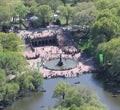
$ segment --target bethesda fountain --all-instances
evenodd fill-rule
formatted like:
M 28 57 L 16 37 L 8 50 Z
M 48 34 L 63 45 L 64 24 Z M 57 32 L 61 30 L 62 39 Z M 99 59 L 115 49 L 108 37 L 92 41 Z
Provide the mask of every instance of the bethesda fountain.
M 57 71 L 68 70 L 72 69 L 76 67 L 77 67 L 78 63 L 76 60 L 70 58 L 66 58 L 62 57 L 61 53 L 59 58 L 55 58 L 44 62 L 44 68 L 51 70 Z

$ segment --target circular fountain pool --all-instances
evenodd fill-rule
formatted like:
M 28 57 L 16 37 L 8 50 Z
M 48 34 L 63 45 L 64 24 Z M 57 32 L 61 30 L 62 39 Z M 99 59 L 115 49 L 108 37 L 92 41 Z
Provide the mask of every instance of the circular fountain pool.
M 58 71 L 69 70 L 75 68 L 76 66 L 77 68 L 78 62 L 73 59 L 67 58 L 62 58 L 62 62 L 61 60 L 62 64 L 62 66 L 59 66 L 58 63 L 60 62 L 60 58 L 55 58 L 57 59 L 54 59 L 44 62 L 44 67 L 48 69 Z

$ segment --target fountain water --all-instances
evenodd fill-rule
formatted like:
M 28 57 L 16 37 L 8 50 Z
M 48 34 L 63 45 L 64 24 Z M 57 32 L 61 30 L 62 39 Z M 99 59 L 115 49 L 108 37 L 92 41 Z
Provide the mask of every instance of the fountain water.
M 73 69 L 73 68 L 77 67 L 78 63 L 78 62 L 73 59 L 67 58 L 62 58 L 62 57 L 61 53 L 59 58 L 52 59 L 45 62 L 44 63 L 44 67 L 47 69 L 58 71 L 67 70 Z

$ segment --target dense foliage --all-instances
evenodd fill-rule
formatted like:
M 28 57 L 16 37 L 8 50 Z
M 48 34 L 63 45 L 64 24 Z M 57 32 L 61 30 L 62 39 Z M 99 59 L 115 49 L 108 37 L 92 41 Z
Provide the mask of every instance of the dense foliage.
M 68 83 L 64 82 L 61 82 L 57 84 L 54 90 L 54 92 L 53 97 L 58 98 L 58 104 L 56 109 L 52 109 L 55 110 L 83 110 L 87 109 L 88 110 L 107 110 L 107 108 L 102 104 L 100 102 L 96 94 L 89 88 L 82 85 L 72 86 Z
M 2 0 L 0 2 L 1 13 L 0 11 L 0 30 L 6 32 L 7 32 L 9 28 L 13 27 L 14 28 L 16 27 L 21 29 L 22 28 L 28 28 L 28 23 L 27 25 L 26 20 L 35 15 L 36 17 L 37 15 L 38 19 L 32 20 L 32 26 L 35 22 L 35 25 L 39 25 L 37 27 L 46 25 L 46 23 L 54 22 L 54 14 L 58 14 L 57 20 L 58 19 L 60 19 L 61 22 L 67 24 L 71 23 L 76 24 L 82 25 L 86 24 L 89 25 L 94 19 L 95 18 L 93 12 L 95 10 L 95 6 L 93 2 L 91 2 L 95 0 L 83 0 L 85 1 L 79 0 L 10 0 L 12 1 L 6 0 L 2 1 Z M 45 13 L 41 12 L 44 11 Z M 56 13 L 59 12 L 61 13 Z
M 120 81 L 120 75 L 119 71 L 120 73 L 119 69 L 120 65 L 119 63 L 120 63 L 119 59 L 120 61 L 120 52 L 119 54 L 120 46 L 120 38 L 115 38 L 106 43 L 102 43 L 98 45 L 96 52 L 96 56 L 98 59 L 99 53 L 103 53 L 104 57 L 104 63 L 99 65 L 102 66 L 104 70 L 106 70 L 110 73 L 109 75 L 113 78 L 115 77 L 118 82 Z
M 7 33 L 0 33 L 0 105 L 6 106 L 11 103 L 18 97 L 26 93 L 26 91 L 32 91 L 37 89 L 38 87 L 38 86 L 42 85 L 43 79 L 43 77 L 41 73 L 37 71 L 29 70 L 28 65 L 26 60 L 22 54 L 23 54 L 23 49 L 21 45 L 23 45 L 22 41 L 20 39 L 17 34 L 11 33 L 5 34 Z
M 120 3 L 120 1 L 116 0 L 117 1 L 112 2 L 112 0 L 102 0 L 98 2 L 97 1 L 96 5 L 98 13 L 96 21 L 93 24 L 91 28 L 91 38 L 93 41 L 93 46 L 95 49 L 94 54 L 95 52 L 95 56 L 97 59 L 97 63 L 102 70 L 107 74 L 104 75 L 111 80 L 114 80 L 115 82 L 119 82 L 120 78 L 119 79 L 120 73 L 119 69 L 118 69 L 120 64 L 119 59 L 119 51 L 118 51 L 120 47 L 120 41 L 119 43 L 120 35 L 120 18 L 119 14 L 120 6 L 117 5 Z M 104 58 L 104 60 L 102 64 L 99 62 L 99 54 L 102 53 Z

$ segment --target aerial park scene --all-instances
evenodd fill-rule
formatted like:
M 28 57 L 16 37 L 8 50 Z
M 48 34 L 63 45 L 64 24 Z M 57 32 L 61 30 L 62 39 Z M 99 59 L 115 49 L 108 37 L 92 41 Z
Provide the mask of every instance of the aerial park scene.
M 120 110 L 120 48 L 120 6 L 119 8 L 120 0 L 10 0 L 12 1 L 6 0 L 4 1 L 0 0 L 0 9 L 1 7 L 0 16 L 0 110 Z

